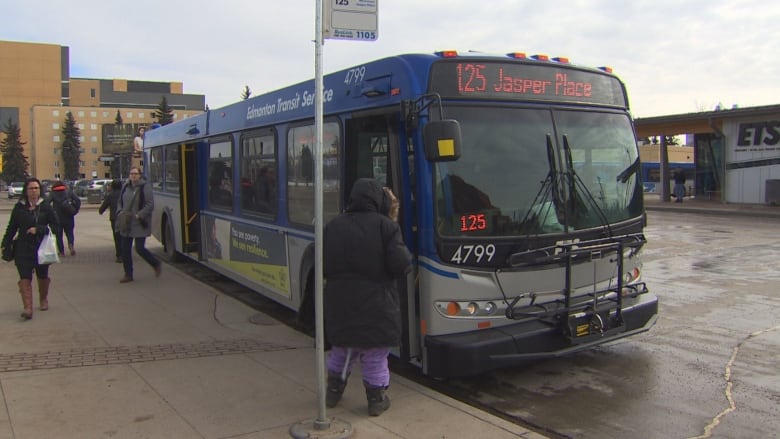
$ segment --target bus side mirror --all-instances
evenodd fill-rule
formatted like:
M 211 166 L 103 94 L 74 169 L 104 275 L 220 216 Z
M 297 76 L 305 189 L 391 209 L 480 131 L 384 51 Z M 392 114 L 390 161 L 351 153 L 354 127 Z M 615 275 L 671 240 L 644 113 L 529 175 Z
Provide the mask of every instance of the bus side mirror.
M 431 162 L 454 161 L 459 159 L 461 152 L 461 132 L 459 122 L 455 120 L 430 121 L 424 128 L 424 134 L 423 132 L 426 159 Z

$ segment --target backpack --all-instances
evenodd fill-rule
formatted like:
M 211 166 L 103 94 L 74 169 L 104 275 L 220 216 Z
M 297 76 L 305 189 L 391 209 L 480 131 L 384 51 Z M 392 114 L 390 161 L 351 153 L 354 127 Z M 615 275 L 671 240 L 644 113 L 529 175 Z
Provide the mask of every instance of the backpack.
M 60 210 L 67 215 L 71 216 L 75 216 L 79 212 L 80 206 L 80 200 L 73 196 L 72 192 L 67 192 L 65 199 L 60 202 L 59 205 Z

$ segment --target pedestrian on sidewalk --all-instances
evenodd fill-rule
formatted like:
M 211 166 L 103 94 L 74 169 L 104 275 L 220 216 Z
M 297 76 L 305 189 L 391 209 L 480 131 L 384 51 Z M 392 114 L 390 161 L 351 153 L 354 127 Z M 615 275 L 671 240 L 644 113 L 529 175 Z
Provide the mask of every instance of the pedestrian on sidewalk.
M 33 299 L 32 282 L 33 270 L 36 274 L 38 286 L 40 311 L 48 311 L 48 293 L 51 280 L 49 276 L 49 265 L 38 264 L 38 248 L 41 242 L 51 229 L 60 227 L 57 216 L 52 207 L 43 201 L 40 195 L 42 185 L 39 180 L 33 177 L 28 179 L 25 183 L 19 200 L 13 207 L 5 234 L 2 240 L 2 248 L 4 249 L 11 245 L 14 240 L 14 260 L 20 279 L 18 283 L 24 309 L 20 316 L 24 320 L 30 320 L 33 316 Z
M 134 243 L 136 252 L 153 268 L 156 278 L 160 276 L 162 267 L 161 263 L 145 246 L 146 238 L 151 235 L 151 217 L 154 207 L 154 202 L 152 188 L 141 175 L 140 167 L 131 167 L 129 174 L 129 180 L 121 189 L 117 207 L 117 225 L 120 234 L 121 252 L 124 270 L 124 276 L 119 283 L 133 282 L 133 271 L 132 248 Z
M 401 344 L 401 314 L 396 281 L 406 273 L 411 263 L 411 255 L 403 242 L 400 228 L 397 223 L 399 202 L 390 189 L 382 187 L 376 180 L 364 178 L 356 181 L 351 191 L 346 211 L 329 222 L 324 230 L 324 274 L 325 278 L 324 303 L 326 334 L 332 347 L 327 360 L 328 379 L 326 401 L 328 407 L 335 407 L 340 400 L 355 361 L 360 359 L 369 415 L 378 416 L 390 407 L 390 401 L 385 392 L 389 385 L 390 377 L 388 357 L 391 348 Z
M 107 209 L 109 212 L 109 219 L 111 226 L 115 249 L 115 262 L 120 263 L 122 262 L 121 251 L 121 238 L 116 226 L 116 218 L 118 202 L 122 186 L 121 182 L 115 178 L 109 185 L 108 192 L 99 208 L 99 214 L 102 215 Z
M 58 216 L 60 227 L 53 231 L 55 235 L 59 254 L 61 256 L 65 256 L 63 234 L 68 242 L 68 249 L 71 256 L 75 256 L 75 237 L 74 233 L 75 225 L 75 217 L 80 210 L 81 202 L 78 196 L 63 182 L 59 180 L 53 183 L 50 193 L 44 202 L 51 205 Z
M 675 181 L 674 190 L 674 194 L 677 199 L 675 202 L 682 203 L 686 191 L 685 184 L 686 180 L 684 170 L 678 167 L 674 175 L 674 183 Z

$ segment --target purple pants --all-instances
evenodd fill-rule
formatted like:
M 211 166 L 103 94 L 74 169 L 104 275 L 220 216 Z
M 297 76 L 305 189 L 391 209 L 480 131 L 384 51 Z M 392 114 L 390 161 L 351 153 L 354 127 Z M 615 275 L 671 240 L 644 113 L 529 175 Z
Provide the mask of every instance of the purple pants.
M 390 375 L 387 359 L 391 348 L 351 348 L 351 354 L 347 365 L 347 353 L 350 348 L 333 346 L 328 356 L 326 364 L 329 372 L 335 374 L 341 374 L 346 364 L 347 374 L 350 374 L 355 363 L 358 358 L 360 359 L 363 381 L 371 386 L 380 387 L 388 387 L 390 380 Z

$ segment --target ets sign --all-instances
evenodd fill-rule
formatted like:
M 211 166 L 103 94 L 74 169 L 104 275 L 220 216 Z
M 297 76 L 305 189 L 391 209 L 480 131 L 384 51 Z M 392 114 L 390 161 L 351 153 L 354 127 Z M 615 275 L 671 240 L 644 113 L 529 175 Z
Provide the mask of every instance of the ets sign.
M 375 41 L 378 37 L 377 26 L 378 0 L 323 0 L 323 7 L 323 37 L 327 39 L 343 39 L 365 41 Z

